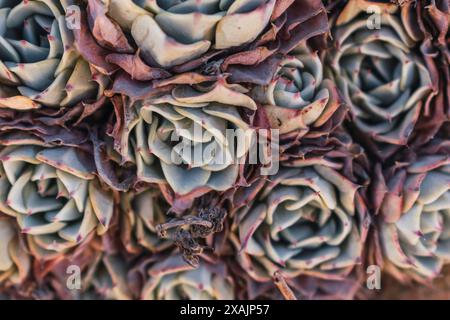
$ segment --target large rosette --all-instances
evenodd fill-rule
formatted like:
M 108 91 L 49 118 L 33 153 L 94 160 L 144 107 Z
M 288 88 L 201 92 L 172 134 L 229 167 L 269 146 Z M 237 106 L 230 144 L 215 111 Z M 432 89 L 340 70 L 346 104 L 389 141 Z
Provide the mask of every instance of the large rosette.
M 243 268 L 253 280 L 261 282 L 269 281 L 278 269 L 289 279 L 303 275 L 332 280 L 341 280 L 348 276 L 362 261 L 363 247 L 367 232 L 369 219 L 364 192 L 368 179 L 365 158 L 360 147 L 338 140 L 336 135 L 327 142 L 329 147 L 334 145 L 333 150 L 328 152 L 316 146 L 305 152 L 301 157 L 288 160 L 276 175 L 259 192 L 257 187 L 240 202 L 247 205 L 236 213 L 234 226 L 237 236 L 234 241 L 240 253 L 238 258 Z
M 276 67 L 274 63 L 278 52 L 287 53 L 301 41 L 323 34 L 328 31 L 327 16 L 321 1 L 313 0 L 304 1 L 258 0 L 200 0 L 174 1 L 90 0 L 87 7 L 87 20 L 90 26 L 83 26 L 83 32 L 77 34 L 77 44 L 86 59 L 104 73 L 111 73 L 120 68 L 124 70 L 135 79 L 143 81 L 166 78 L 173 74 L 177 74 L 195 70 L 201 70 L 210 73 L 230 72 L 234 81 L 243 82 L 263 83 L 268 82 Z M 107 55 L 106 60 L 99 59 L 99 55 Z
M 375 186 L 374 193 L 379 209 L 380 218 L 379 227 L 379 236 L 386 269 L 399 279 L 406 280 L 412 277 L 418 281 L 436 277 L 441 271 L 444 264 L 450 261 L 450 149 L 447 142 L 439 142 L 435 141 L 428 147 L 416 153 L 412 151 L 407 153 L 392 167 L 385 170 L 384 179 L 380 169 L 377 174 L 381 178 Z
M 0 1 L 0 108 L 9 108 L 17 110 L 26 110 L 39 108 L 45 106 L 57 108 L 74 105 L 81 101 L 99 99 L 102 93 L 103 86 L 94 81 L 89 64 L 81 58 L 74 45 L 74 37 L 66 22 L 65 11 L 73 1 L 38 0 L 26 1 L 14 0 Z
M 94 174 L 95 168 L 93 161 L 84 151 L 69 147 L 44 147 L 36 145 L 12 145 L 3 148 L 0 153 L 0 211 L 16 218 L 22 232 L 28 234 L 30 249 L 35 255 L 44 257 L 56 251 L 61 252 L 73 247 L 84 240 L 95 230 L 100 234 L 106 231 L 111 221 L 113 212 L 113 197 L 110 191 L 104 190 Z
M 191 204 L 193 199 L 211 190 L 225 191 L 235 186 L 239 176 L 239 168 L 247 156 L 250 144 L 254 136 L 244 117 L 246 111 L 256 110 L 256 103 L 244 93 L 246 89 L 238 85 L 229 87 L 222 79 L 210 85 L 208 83 L 194 86 L 182 85 L 177 86 L 166 94 L 133 103 L 126 101 L 125 106 L 126 113 L 123 125 L 116 136 L 123 161 L 130 161 L 136 165 L 138 182 L 155 183 L 163 187 L 165 194 L 171 193 L 169 203 L 174 204 L 179 197 L 184 209 Z
M 421 131 L 415 131 L 422 119 L 434 124 L 436 128 L 429 128 L 425 139 L 430 139 L 441 123 L 443 106 L 436 96 L 440 90 L 438 71 L 433 59 L 434 51 L 416 35 L 415 23 L 408 13 L 408 6 L 401 7 L 395 4 L 376 1 L 349 1 L 334 21 L 334 47 L 329 50 L 328 61 L 337 84 L 350 108 L 356 130 L 365 134 L 365 141 L 376 155 L 383 159 L 386 158 L 402 146 L 410 144 Z

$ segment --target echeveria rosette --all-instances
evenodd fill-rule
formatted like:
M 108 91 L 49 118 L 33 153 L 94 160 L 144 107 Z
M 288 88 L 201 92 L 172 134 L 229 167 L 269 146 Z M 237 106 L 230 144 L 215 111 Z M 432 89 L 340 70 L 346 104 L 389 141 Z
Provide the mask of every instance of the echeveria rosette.
M 84 151 L 70 147 L 63 147 L 45 148 L 35 145 L 11 145 L 3 148 L 0 152 L 0 211 L 11 216 L 15 217 L 22 233 L 28 234 L 30 250 L 37 256 L 44 259 L 60 252 L 64 252 L 82 242 L 95 230 L 98 234 L 102 234 L 107 230 L 113 216 L 113 197 L 110 191 L 104 190 L 94 174 L 95 168 L 93 161 Z
M 140 298 L 144 300 L 233 300 L 235 296 L 234 293 L 234 285 L 233 281 L 227 273 L 227 268 L 223 262 L 218 263 L 203 261 L 197 269 L 194 269 L 183 261 L 179 255 L 173 255 L 165 258 L 157 260 L 153 265 L 149 266 L 141 292 Z
M 238 235 L 237 246 L 241 248 L 238 257 L 243 269 L 256 281 L 270 281 L 275 271 L 280 270 L 290 279 L 302 275 L 332 280 L 341 280 L 348 276 L 362 261 L 363 246 L 367 232 L 367 223 L 368 215 L 364 199 L 358 190 L 362 187 L 338 171 L 343 168 L 342 164 L 334 163 L 316 163 L 302 159 L 291 162 L 292 168 L 282 168 L 262 190 L 251 205 L 237 213 L 234 228 Z
M 7 287 L 22 284 L 29 274 L 31 267 L 31 260 L 24 241 L 20 236 L 20 232 L 14 220 L 5 216 L 0 216 L 0 287 Z
M 380 169 L 378 173 L 381 178 L 374 189 L 379 209 L 379 235 L 382 251 L 385 258 L 385 269 L 401 280 L 408 280 L 412 278 L 418 281 L 426 281 L 439 275 L 444 264 L 450 262 L 450 149 L 447 142 L 443 143 L 438 143 L 430 147 L 426 153 L 422 151 L 417 154 L 408 154 L 403 160 L 385 171 L 384 178 Z
M 199 57 L 208 51 L 213 45 L 215 49 L 226 49 L 247 44 L 255 40 L 268 25 L 275 6 L 276 0 L 266 0 L 250 1 L 246 0 L 230 1 L 211 0 L 207 1 L 189 1 L 141 1 L 140 6 L 130 6 L 133 2 L 129 1 L 131 14 L 123 19 L 124 15 L 120 16 L 121 20 L 115 14 L 123 5 L 121 1 L 110 1 L 110 15 L 124 27 L 131 29 L 131 34 L 144 55 L 152 58 L 160 65 L 166 68 L 181 64 Z M 153 14 L 142 14 L 143 9 Z
M 246 157 L 250 146 L 246 138 L 238 144 L 231 141 L 232 137 L 227 133 L 227 129 L 239 129 L 245 132 L 251 128 L 241 115 L 241 112 L 256 110 L 256 103 L 244 93 L 246 89 L 240 85 L 230 86 L 221 80 L 212 84 L 193 86 L 183 85 L 177 86 L 167 94 L 132 104 L 120 136 L 120 152 L 124 161 L 132 161 L 137 167 L 137 182 L 155 183 L 170 191 L 164 193 L 171 193 L 169 202 L 177 208 L 177 202 L 186 209 L 195 198 L 211 190 L 225 191 L 235 186 L 239 177 L 239 169 L 242 159 Z M 199 157 L 193 154 L 200 150 Z
M 363 132 L 373 152 L 383 160 L 402 146 L 408 145 L 415 136 L 414 129 L 422 117 L 428 116 L 443 107 L 432 103 L 439 90 L 439 79 L 436 66 L 427 47 L 421 43 L 414 33 L 413 21 L 396 5 L 377 1 L 350 1 L 335 19 L 333 32 L 334 46 L 328 51 L 328 62 L 336 83 L 349 107 L 353 118 L 352 124 L 358 132 Z M 375 24 L 370 28 L 366 25 L 376 21 L 365 11 L 371 6 L 379 8 L 380 29 Z M 427 121 L 433 120 L 431 116 Z
M 439 73 L 439 82 L 435 84 L 438 89 L 437 97 L 432 102 L 427 119 L 423 122 L 421 130 L 418 134 L 421 135 L 424 130 L 428 136 L 433 137 L 436 129 L 429 130 L 434 127 L 438 128 L 440 123 L 450 117 L 450 88 L 447 84 L 450 78 L 450 43 L 449 39 L 450 21 L 450 3 L 446 0 L 422 0 L 418 1 L 406 1 L 401 4 L 401 14 L 404 20 L 409 22 L 404 24 L 409 28 L 408 33 L 413 37 L 415 41 L 421 43 L 421 49 L 427 62 L 427 67 L 431 72 Z M 438 70 L 433 72 L 435 63 Z
M 58 108 L 69 106 L 73 106 L 79 102 L 99 99 L 102 95 L 103 87 L 107 82 L 97 77 L 95 81 L 89 65 L 80 55 L 75 48 L 72 30 L 68 29 L 66 22 L 65 11 L 72 1 L 38 0 L 23 1 L 15 0 L 9 0 L 0 2 L 0 84 L 0 107 L 21 110 L 37 109 L 43 106 Z
M 316 133 L 327 124 L 341 105 L 341 101 L 334 85 L 330 80 L 324 78 L 323 66 L 317 52 L 309 49 L 304 43 L 294 50 L 279 63 L 277 72 L 268 86 L 257 86 L 253 91 L 256 100 L 263 105 L 261 109 L 271 128 L 280 130 L 280 135 L 285 137 L 289 134 L 299 138 L 311 131 Z M 328 135 L 330 130 L 328 126 L 325 131 Z
M 121 194 L 121 214 L 119 220 L 120 226 L 119 230 L 122 242 L 128 252 L 134 253 L 138 253 L 148 249 L 152 252 L 160 252 L 173 245 L 173 243 L 160 237 L 156 228 L 160 224 L 166 222 L 167 218 L 166 214 L 169 208 L 160 193 L 150 188 L 144 188 L 144 190 L 127 192 Z
M 205 68 L 212 72 L 230 72 L 234 81 L 259 83 L 270 76 L 273 71 L 273 65 L 269 60 L 278 52 L 287 53 L 302 40 L 324 34 L 328 29 L 326 12 L 321 2 L 316 0 L 307 1 L 249 0 L 154 1 L 110 0 L 106 1 L 90 0 L 87 14 L 91 36 L 80 35 L 86 40 L 84 44 L 95 42 L 103 48 L 92 51 L 86 44 L 81 46 L 89 61 L 107 72 L 113 72 L 120 68 L 137 80 L 143 81 L 166 78 L 172 75 Z M 94 56 L 93 51 L 105 53 L 107 57 L 104 62 Z

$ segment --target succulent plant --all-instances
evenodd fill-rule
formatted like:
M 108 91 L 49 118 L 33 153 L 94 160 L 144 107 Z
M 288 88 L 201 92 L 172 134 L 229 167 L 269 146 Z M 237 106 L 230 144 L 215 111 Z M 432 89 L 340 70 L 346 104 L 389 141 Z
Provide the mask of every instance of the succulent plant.
M 88 299 L 127 300 L 131 299 L 150 300 L 175 299 L 233 299 L 234 289 L 232 281 L 226 274 L 226 270 L 223 265 L 205 261 L 200 268 L 195 269 L 185 263 L 180 255 L 176 255 L 170 250 L 149 255 L 131 255 L 124 251 L 117 245 L 116 232 L 121 230 L 114 227 L 114 233 L 109 230 L 106 236 L 96 238 L 82 244 L 69 254 L 49 260 L 34 266 L 36 280 L 42 288 L 46 287 L 55 294 L 47 297 L 52 299 L 59 297 L 66 300 L 79 299 Z M 80 271 L 80 287 L 76 290 L 71 290 L 69 286 L 68 269 L 74 266 L 78 267 Z M 38 295 L 35 289 L 33 294 Z
M 45 106 L 56 108 L 72 106 L 82 101 L 95 100 L 101 97 L 104 84 L 103 80 L 98 83 L 94 81 L 88 61 L 83 60 L 75 48 L 73 35 L 66 22 L 65 11 L 73 1 L 37 0 L 28 1 L 12 0 L 0 2 L 0 84 L 0 107 L 18 110 L 26 110 L 35 109 Z
M 350 108 L 353 118 L 352 125 L 376 144 L 373 151 L 380 157 L 384 159 L 401 147 L 408 144 L 414 136 L 414 129 L 422 114 L 428 114 L 432 108 L 442 108 L 442 106 L 429 106 L 439 90 L 439 81 L 436 66 L 425 45 L 421 45 L 414 31 L 416 30 L 413 19 L 409 19 L 406 6 L 401 8 L 395 4 L 377 1 L 353 1 L 349 2 L 335 19 L 333 37 L 335 42 L 328 55 L 328 61 L 337 84 Z M 378 8 L 375 17 L 365 12 Z
M 324 279 L 341 280 L 348 276 L 362 260 L 363 245 L 367 233 L 368 213 L 364 197 L 361 193 L 359 183 L 367 183 L 367 172 L 359 176 L 357 160 L 360 150 L 345 150 L 345 145 L 335 146 L 336 150 L 316 157 L 313 152 L 301 158 L 288 160 L 276 175 L 271 177 L 269 182 L 258 193 L 253 193 L 254 199 L 249 199 L 248 204 L 236 213 L 234 227 L 236 234 L 234 242 L 241 254 L 238 257 L 243 269 L 255 280 L 260 282 L 269 281 L 277 270 L 281 270 L 287 278 L 294 278 L 300 275 L 308 275 Z
M 234 143 L 234 137 L 226 130 L 239 130 L 246 135 L 251 128 L 243 119 L 240 110 L 256 110 L 256 103 L 242 92 L 245 88 L 238 86 L 229 87 L 223 80 L 210 85 L 194 87 L 183 85 L 177 86 L 167 94 L 147 99 L 129 106 L 130 110 L 120 136 L 120 152 L 124 161 L 133 161 L 137 168 L 137 181 L 170 186 L 175 198 L 179 197 L 181 202 L 191 203 L 194 198 L 211 190 L 225 191 L 233 187 L 237 182 L 239 173 L 239 165 L 246 156 L 250 145 L 248 136 L 240 135 L 243 137 L 239 143 Z
M 227 276 L 225 267 L 222 263 L 216 265 L 205 261 L 199 268 L 193 269 L 182 260 L 180 256 L 170 256 L 155 263 L 148 268 L 146 280 L 141 292 L 141 299 L 150 300 L 177 300 L 181 299 L 198 300 L 233 300 L 234 296 L 234 288 L 232 280 Z
M 380 218 L 379 229 L 382 251 L 386 259 L 386 269 L 399 279 L 406 280 L 411 278 L 422 280 L 436 277 L 440 272 L 444 264 L 450 261 L 450 230 L 449 226 L 450 202 L 450 192 L 449 188 L 450 180 L 450 150 L 447 142 L 434 143 L 426 149 L 422 148 L 419 153 L 408 152 L 393 167 L 385 170 L 384 179 L 380 167 L 378 173 L 381 179 L 375 186 L 374 191 L 379 210 Z
M 142 51 L 143 55 L 153 59 L 163 67 L 172 67 L 190 61 L 203 55 L 214 45 L 215 49 L 226 49 L 243 45 L 254 41 L 263 31 L 269 23 L 275 6 L 276 0 L 269 0 L 265 1 L 207 1 L 195 2 L 191 1 L 167 2 L 143 2 L 139 6 L 130 1 L 125 3 L 129 10 L 126 16 L 120 11 L 123 1 L 110 1 L 109 15 L 124 28 L 130 30 L 134 40 Z
M 83 35 L 89 43 L 93 40 L 107 50 L 115 52 L 109 54 L 105 62 L 87 53 L 91 51 L 86 45 L 85 53 L 92 56 L 92 62 L 106 71 L 113 71 L 115 65 L 141 80 L 150 80 L 167 77 L 171 74 L 163 70 L 169 69 L 176 74 L 196 69 L 209 62 L 216 69 L 224 71 L 243 67 L 236 79 L 244 81 L 250 76 L 255 83 L 260 81 L 254 74 L 253 67 L 258 66 L 259 70 L 271 70 L 272 66 L 268 58 L 273 57 L 278 51 L 286 53 L 300 41 L 325 33 L 328 27 L 326 13 L 321 1 L 288 1 L 267 0 L 249 1 L 245 0 L 233 1 L 177 1 L 173 2 L 157 1 L 125 1 L 111 0 L 107 1 L 91 0 L 88 5 L 88 19 L 90 23 L 91 37 Z M 137 48 L 133 54 L 133 44 L 126 37 L 131 37 Z M 135 63 L 143 67 L 140 71 L 134 69 Z M 300 28 L 305 32 L 297 32 Z
M 47 256 L 55 252 L 65 251 L 77 245 L 85 239 L 95 230 L 100 234 L 106 231 L 111 221 L 113 210 L 113 200 L 111 192 L 103 189 L 94 174 L 95 167 L 92 161 L 84 151 L 69 147 L 46 148 L 36 145 L 11 145 L 3 148 L 0 153 L 0 210 L 16 219 L 22 233 L 29 234 L 30 250 L 37 255 Z
M 297 138 L 304 135 L 310 130 L 315 131 L 326 123 L 333 115 L 336 110 L 341 106 L 337 91 L 333 83 L 328 79 L 324 79 L 323 66 L 317 52 L 310 49 L 304 44 L 291 51 L 290 55 L 281 60 L 274 78 L 268 86 L 257 86 L 253 91 L 256 100 L 264 105 L 262 111 L 267 119 L 271 128 L 280 130 L 280 135 L 285 135 L 291 133 L 295 133 Z
M 0 299 L 90 300 L 255 299 L 361 299 L 391 296 L 370 293 L 365 289 L 370 265 L 379 265 L 383 279 L 419 284 L 437 283 L 450 260 L 450 95 L 449 0 L 384 1 L 371 0 L 0 0 Z M 433 297 L 447 297 L 433 284 Z

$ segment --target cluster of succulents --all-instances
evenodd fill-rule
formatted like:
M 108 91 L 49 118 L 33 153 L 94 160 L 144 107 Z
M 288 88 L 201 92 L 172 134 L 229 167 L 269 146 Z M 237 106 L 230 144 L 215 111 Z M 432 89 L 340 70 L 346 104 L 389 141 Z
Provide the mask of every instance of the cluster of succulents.
M 0 0 L 0 299 L 353 299 L 366 297 L 367 266 L 377 265 L 384 274 L 400 283 L 430 284 L 450 261 L 450 4 L 448 0 L 391 1 L 363 0 Z

